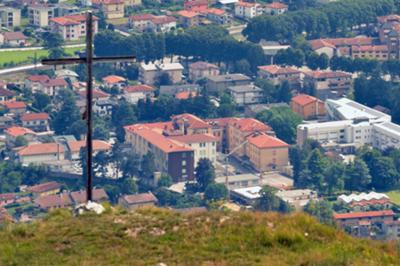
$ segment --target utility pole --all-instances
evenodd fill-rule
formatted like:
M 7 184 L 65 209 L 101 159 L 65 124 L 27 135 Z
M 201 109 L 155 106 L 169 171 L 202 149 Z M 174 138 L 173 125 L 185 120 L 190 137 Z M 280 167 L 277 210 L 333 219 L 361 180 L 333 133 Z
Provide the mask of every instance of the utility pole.
M 136 58 L 133 56 L 109 57 L 93 57 L 93 15 L 91 10 L 86 13 L 86 53 L 85 57 L 75 58 L 53 59 L 46 59 L 42 60 L 42 65 L 62 65 L 81 64 L 85 64 L 87 69 L 87 77 L 86 100 L 86 122 L 87 128 L 86 141 L 87 155 L 86 159 L 87 165 L 87 169 L 86 173 L 87 177 L 86 188 L 87 202 L 93 201 L 92 189 L 93 185 L 93 157 L 92 128 L 93 130 L 92 121 L 92 110 L 93 88 L 93 62 L 109 62 L 132 61 Z

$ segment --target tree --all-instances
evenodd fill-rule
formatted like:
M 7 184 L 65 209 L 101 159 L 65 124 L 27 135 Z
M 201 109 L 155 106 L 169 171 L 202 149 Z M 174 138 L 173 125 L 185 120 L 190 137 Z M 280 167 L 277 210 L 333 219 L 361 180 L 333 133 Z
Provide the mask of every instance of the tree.
M 333 223 L 332 216 L 333 218 L 333 211 L 331 206 L 328 202 L 323 200 L 319 201 L 310 200 L 304 208 L 304 212 L 305 212 L 317 218 L 320 222 L 325 224 L 332 225 Z
M 198 163 L 197 167 L 195 169 L 195 174 L 196 180 L 199 186 L 200 191 L 205 191 L 205 190 L 209 184 L 211 184 L 215 182 L 215 171 L 214 167 L 212 163 L 209 159 L 205 158 L 201 158 Z
M 136 182 L 134 178 L 124 178 L 121 185 L 121 190 L 123 194 L 134 194 L 138 192 L 138 188 Z
M 144 178 L 148 180 L 153 178 L 154 173 L 156 170 L 154 159 L 154 155 L 150 152 L 149 152 L 143 156 L 141 164 L 141 174 Z
M 125 137 L 125 132 L 123 127 L 127 125 L 135 123 L 137 120 L 136 115 L 134 109 L 134 107 L 126 101 L 124 100 L 120 100 L 117 105 L 113 106 L 112 114 L 112 118 L 111 120 L 113 125 L 116 129 L 116 133 L 118 141 L 123 142 Z
M 358 158 L 356 158 L 353 163 L 352 163 L 347 166 L 346 173 L 346 189 L 351 190 L 361 191 L 365 191 L 367 189 L 371 182 L 371 177 L 367 164 L 362 160 Z
M 227 197 L 228 192 L 226 186 L 223 184 L 218 184 L 212 183 L 208 185 L 205 190 L 204 197 L 207 201 L 219 200 L 226 199 Z
M 17 136 L 14 143 L 15 147 L 18 147 L 25 146 L 29 143 L 28 142 L 25 137 L 21 135 L 22 136 Z
M 277 100 L 280 102 L 284 102 L 288 103 L 291 101 L 292 95 L 289 82 L 286 80 L 285 80 L 279 85 L 279 89 L 277 93 Z
M 168 72 L 161 72 L 157 78 L 155 83 L 156 83 L 157 86 L 170 85 L 172 84 L 172 81 L 170 76 Z
M 370 170 L 372 178 L 371 184 L 375 189 L 385 190 L 390 189 L 394 187 L 398 184 L 399 178 L 399 174 L 397 171 L 393 161 L 387 157 L 379 157 L 372 162 L 372 166 L 373 166 Z
M 261 112 L 257 115 L 257 119 L 271 126 L 276 133 L 277 137 L 289 143 L 295 143 L 296 139 L 297 126 L 302 122 L 302 118 L 297 114 L 292 111 L 289 107 L 273 107 L 273 108 Z
M 64 41 L 61 35 L 57 33 L 51 32 L 44 32 L 43 35 L 44 44 L 44 48 L 49 50 L 49 54 L 48 57 L 52 59 L 55 59 L 63 57 L 66 53 L 62 46 Z
M 234 116 L 236 109 L 236 104 L 233 99 L 229 94 L 224 93 L 221 97 L 220 100 L 220 104 L 218 108 L 217 107 L 217 112 L 219 117 L 230 117 Z
M 171 176 L 166 174 L 162 174 L 159 180 L 157 185 L 159 186 L 157 187 L 169 187 L 173 184 L 173 180 Z
M 277 190 L 273 188 L 268 186 L 266 186 L 261 189 L 260 193 L 260 197 L 257 209 L 264 211 L 278 211 L 280 206 L 280 199 L 275 195 L 276 191 Z
M 140 162 L 140 156 L 137 154 L 133 152 L 128 152 L 130 153 L 124 154 L 122 162 L 120 166 L 120 168 L 122 172 L 124 178 L 129 178 L 140 175 L 139 174 Z M 151 171 L 152 169 L 147 168 L 146 171 Z M 147 166 L 148 165 L 144 166 L 147 167 Z
M 68 89 L 63 89 L 59 91 L 56 97 L 55 102 L 58 107 L 53 113 L 52 125 L 57 135 L 67 134 L 73 124 L 78 121 L 81 120 L 79 110 L 76 106 L 75 99 L 72 91 Z M 75 124 L 75 128 L 79 125 Z M 76 132 L 78 131 L 72 130 Z
M 334 162 L 336 163 L 331 163 L 331 165 L 326 169 L 325 174 L 325 179 L 327 186 L 327 191 L 328 195 L 332 195 L 333 191 L 339 191 L 343 190 L 344 186 L 345 170 L 343 164 Z
M 38 92 L 36 92 L 33 96 L 34 99 L 33 100 L 32 106 L 40 111 L 45 111 L 47 107 L 51 104 L 51 98 L 46 94 L 40 91 Z

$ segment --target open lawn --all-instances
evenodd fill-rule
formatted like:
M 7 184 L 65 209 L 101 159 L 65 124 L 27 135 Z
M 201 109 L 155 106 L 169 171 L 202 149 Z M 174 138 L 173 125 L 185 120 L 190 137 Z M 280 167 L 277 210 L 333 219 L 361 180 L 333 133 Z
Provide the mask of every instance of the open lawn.
M 391 190 L 393 191 L 385 192 L 385 194 L 387 194 L 392 202 L 398 205 L 400 205 L 400 190 Z
M 12 62 L 16 64 L 20 64 L 26 62 L 32 61 L 32 59 L 35 55 L 35 52 L 39 60 L 42 57 L 46 57 L 48 53 L 47 50 L 39 49 L 38 50 L 20 51 L 14 51 L 0 52 L 0 66 L 5 64 L 6 63 L 10 63 Z M 75 51 L 81 50 L 82 48 L 78 47 L 80 48 L 73 47 L 75 48 L 66 48 L 65 50 L 69 55 L 73 55 Z

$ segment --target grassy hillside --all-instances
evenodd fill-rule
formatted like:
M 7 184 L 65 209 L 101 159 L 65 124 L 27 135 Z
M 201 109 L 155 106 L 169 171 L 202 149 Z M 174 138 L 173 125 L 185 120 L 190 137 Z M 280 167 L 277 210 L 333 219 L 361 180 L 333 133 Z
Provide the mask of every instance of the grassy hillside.
M 394 244 L 390 244 L 354 239 L 334 229 L 319 224 L 312 218 L 303 214 L 296 214 L 285 216 L 273 213 L 268 214 L 254 213 L 231 213 L 215 212 L 203 214 L 184 215 L 158 209 L 147 209 L 133 213 L 111 210 L 101 216 L 89 215 L 74 218 L 66 211 L 57 211 L 45 220 L 31 225 L 6 225 L 0 231 L 0 265 L 154 265 L 161 262 L 171 265 L 400 265 L 400 260 Z

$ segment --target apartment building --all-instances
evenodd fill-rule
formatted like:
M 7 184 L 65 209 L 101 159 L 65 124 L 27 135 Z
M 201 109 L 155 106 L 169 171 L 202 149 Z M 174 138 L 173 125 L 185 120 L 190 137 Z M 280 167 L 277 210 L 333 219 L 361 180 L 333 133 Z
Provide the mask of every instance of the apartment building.
M 225 92 L 228 88 L 232 86 L 247 85 L 251 83 L 251 78 L 245 75 L 241 74 L 225 74 L 227 75 L 222 75 L 210 76 L 206 77 L 207 80 L 206 87 L 209 92 L 216 93 L 221 93 Z
M 52 31 L 61 35 L 64 40 L 78 40 L 86 36 L 86 16 L 83 14 L 78 14 L 76 15 L 70 15 L 61 17 L 51 18 L 50 21 L 50 27 Z M 93 19 L 93 32 L 95 35 L 98 31 L 98 18 L 94 16 Z
M 278 2 L 271 2 L 273 3 L 266 4 L 264 8 L 265 12 L 266 13 L 272 15 L 279 15 L 285 13 L 287 10 L 288 12 L 288 5 Z
M 215 76 L 219 75 L 220 71 L 218 66 L 210 63 L 201 61 L 198 61 L 193 63 L 189 64 L 189 79 L 193 81 L 209 76 Z
M 41 27 L 45 27 L 49 26 L 50 19 L 54 17 L 55 16 L 54 11 L 55 13 L 54 7 L 48 5 L 42 4 L 38 4 L 36 5 L 30 5 L 28 8 L 28 12 L 29 24 L 34 26 Z
M 64 160 L 64 149 L 62 145 L 55 143 L 41 143 L 39 144 L 31 144 L 22 148 L 16 152 L 17 157 L 18 161 L 24 165 L 35 164 L 41 164 L 45 162 Z
M 6 28 L 11 29 L 13 28 L 21 25 L 21 11 L 22 10 L 9 7 L 7 7 L 3 6 L 5 7 L 0 7 L 0 26 Z
M 253 84 L 248 84 L 250 85 L 242 85 L 232 86 L 228 87 L 227 91 L 232 97 L 235 102 L 238 106 L 243 106 L 251 104 L 257 104 L 262 102 L 264 95 L 263 90 Z
M 192 11 L 188 10 L 182 10 L 178 12 L 177 11 L 178 20 L 181 25 L 186 28 L 195 27 L 195 26 L 199 26 L 201 22 L 201 17 L 199 13 L 197 12 Z
M 170 16 L 157 16 L 150 14 L 139 14 L 141 15 L 136 15 L 129 17 L 129 24 L 131 28 L 141 32 L 148 31 L 157 32 L 161 32 L 163 33 L 168 32 L 177 27 L 177 21 L 174 17 Z
M 277 138 L 264 134 L 260 134 L 256 136 L 248 136 L 248 143 L 246 146 L 246 153 L 249 159 L 252 164 L 258 171 L 262 172 L 276 170 L 281 170 L 289 165 L 289 160 L 288 153 L 289 145 L 283 141 Z
M 381 61 L 390 59 L 390 51 L 388 45 L 384 44 L 380 45 L 372 45 L 356 46 L 352 46 L 351 49 L 351 57 L 354 59 L 358 58 L 367 59 L 373 59 Z
M 49 129 L 49 115 L 46 113 L 27 113 L 23 115 L 22 115 L 20 119 L 23 127 L 31 129 L 34 131 L 38 132 L 43 131 L 48 131 Z
M 125 3 L 124 0 L 99 0 L 98 6 L 99 5 L 100 6 L 100 10 L 104 13 L 107 19 L 110 19 L 123 18 L 124 16 Z
M 291 87 L 292 88 L 296 89 L 301 87 L 301 83 L 302 73 L 301 71 L 293 67 L 284 67 L 276 65 L 266 65 L 264 66 L 259 66 L 258 69 L 258 76 L 261 78 L 266 79 L 274 85 L 278 85 L 282 83 L 284 81 L 288 81 Z
M 293 112 L 294 112 L 298 114 L 304 119 L 310 119 L 325 115 L 325 103 L 322 101 L 312 96 L 304 94 L 300 94 L 295 96 L 291 99 L 290 106 Z
M 231 24 L 232 20 L 232 15 L 226 11 L 222 9 L 212 8 L 210 8 L 199 12 L 206 16 L 205 17 L 216 24 L 221 25 L 226 25 Z
M 253 18 L 262 14 L 264 9 L 263 9 L 262 5 L 261 5 L 257 3 L 253 3 L 241 1 L 237 2 L 235 5 L 234 13 L 236 17 L 249 20 Z
M 167 73 L 172 83 L 178 83 L 182 81 L 182 74 L 184 67 L 179 63 L 156 63 L 158 64 L 148 63 L 150 64 L 141 63 L 139 70 L 139 81 L 144 84 L 153 85 L 156 83 L 158 77 L 163 73 Z
M 352 76 L 351 74 L 339 71 L 311 71 L 309 72 L 305 72 L 304 81 L 303 85 L 305 89 L 310 91 L 313 95 L 322 100 L 330 98 L 339 98 L 344 96 L 348 93 L 351 88 L 352 84 Z

